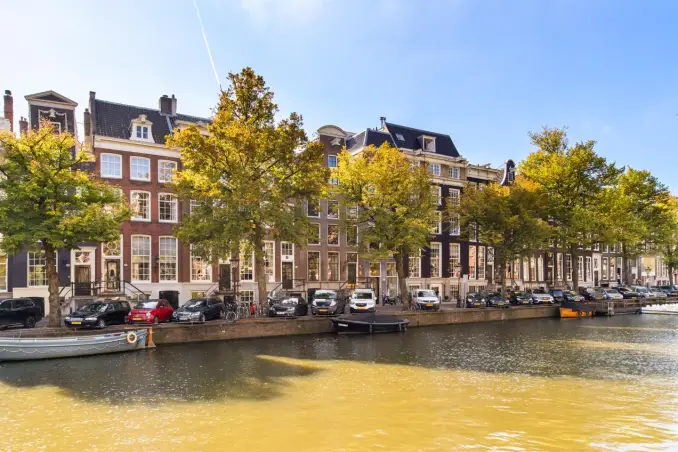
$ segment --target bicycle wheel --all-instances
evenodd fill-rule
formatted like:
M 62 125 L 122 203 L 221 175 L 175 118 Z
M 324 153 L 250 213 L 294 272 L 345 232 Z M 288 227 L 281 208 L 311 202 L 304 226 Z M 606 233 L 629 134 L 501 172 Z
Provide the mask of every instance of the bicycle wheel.
M 230 311 L 226 313 L 226 317 L 225 318 L 226 322 L 231 323 L 232 323 L 236 322 L 237 318 L 237 314 L 235 312 L 231 311 Z

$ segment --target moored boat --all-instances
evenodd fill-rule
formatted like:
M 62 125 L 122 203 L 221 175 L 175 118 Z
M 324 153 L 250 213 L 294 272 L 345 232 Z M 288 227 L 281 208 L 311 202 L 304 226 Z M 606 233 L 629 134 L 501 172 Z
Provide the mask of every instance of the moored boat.
M 592 317 L 595 311 L 595 306 L 591 306 L 580 302 L 568 302 L 563 304 L 562 304 L 559 310 L 561 318 L 569 318 Z
M 146 328 L 134 331 L 125 331 L 95 335 L 26 338 L 16 337 L 0 337 L 0 361 L 16 361 L 85 356 L 137 350 L 153 347 L 151 335 L 147 333 Z
M 331 319 L 335 331 L 339 333 L 364 333 L 393 332 L 406 331 L 409 321 L 392 316 L 383 315 L 379 315 L 372 313 L 361 313 L 363 314 L 344 315 Z
M 676 315 L 678 315 L 678 304 L 656 304 L 654 305 L 645 306 L 641 308 L 641 313 L 646 314 Z

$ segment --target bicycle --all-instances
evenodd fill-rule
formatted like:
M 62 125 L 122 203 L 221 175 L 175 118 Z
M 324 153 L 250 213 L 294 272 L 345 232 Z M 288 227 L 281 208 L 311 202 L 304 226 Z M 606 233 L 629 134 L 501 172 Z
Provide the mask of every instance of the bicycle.
M 412 311 L 422 311 L 422 308 L 419 303 L 413 302 L 410 305 L 409 310 Z

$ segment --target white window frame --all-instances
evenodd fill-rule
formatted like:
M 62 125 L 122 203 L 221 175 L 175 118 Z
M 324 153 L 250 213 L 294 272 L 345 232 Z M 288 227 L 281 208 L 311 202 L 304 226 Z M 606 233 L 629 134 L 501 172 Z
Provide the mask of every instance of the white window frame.
M 178 199 L 176 195 L 172 193 L 158 193 L 158 221 L 161 223 L 177 223 L 179 214 Z M 173 218 L 167 219 L 162 219 L 162 207 L 163 203 L 170 203 L 171 210 L 170 213 Z M 163 197 L 170 197 L 169 200 L 162 200 Z
M 353 247 L 354 247 L 358 246 L 359 242 L 359 230 L 358 226 L 350 226 L 350 225 L 346 227 L 346 246 Z M 355 233 L 355 243 L 351 243 L 349 239 L 349 231 L 350 229 L 354 229 Z
M 592 258 L 588 256 L 585 259 L 585 280 L 588 281 L 592 281 L 593 279 L 592 270 L 593 272 L 592 265 Z
M 431 242 L 429 248 L 429 259 L 430 263 L 429 268 L 431 278 L 442 278 L 442 246 L 440 242 Z M 438 270 L 437 275 L 433 275 L 433 260 L 434 262 L 433 251 L 435 248 L 438 254 L 437 258 L 438 264 Z
M 321 281 L 321 256 L 319 251 L 307 251 L 307 275 L 308 281 L 313 282 L 317 282 Z M 315 280 L 311 278 L 311 270 L 310 263 L 311 259 L 310 258 L 312 254 L 317 256 L 317 265 L 315 269 L 316 271 L 316 278 Z
M 416 254 L 410 254 L 408 258 L 408 278 L 421 278 L 421 249 L 419 249 Z M 411 271 L 414 267 L 416 270 L 416 275 Z M 412 264 L 416 262 L 416 266 Z
M 172 177 L 173 171 L 176 172 L 178 168 L 178 165 L 176 161 L 166 160 L 158 160 L 158 183 L 167 183 L 172 181 Z M 163 177 L 168 170 L 162 166 L 167 164 L 174 166 L 170 171 L 170 175 L 169 179 Z
M 172 236 L 160 236 L 158 243 L 158 258 L 159 256 L 158 273 L 160 282 L 178 282 L 178 273 L 179 269 L 178 262 L 178 240 Z M 170 279 L 163 278 L 162 264 L 174 266 L 174 278 Z M 174 255 L 169 254 L 167 255 L 163 255 L 163 242 L 174 242 Z
M 437 163 L 429 163 L 429 172 L 432 176 L 436 177 L 440 177 L 441 171 L 441 165 Z
M 478 280 L 486 280 L 486 258 L 485 254 L 486 246 L 478 246 L 476 271 Z
M 537 259 L 537 281 L 543 281 L 545 280 L 544 273 L 545 275 L 544 262 L 544 257 L 540 255 Z
M 330 219 L 339 219 L 340 217 L 340 208 L 339 201 L 335 200 L 328 200 L 327 203 L 327 218 Z M 330 216 L 330 205 L 336 205 L 337 208 L 336 211 L 336 216 Z
M 326 233 L 327 246 L 336 247 L 341 245 L 341 228 L 339 224 L 327 224 L 326 229 L 327 235 Z M 337 233 L 336 235 L 337 239 L 337 243 L 333 244 L 329 243 L 330 237 L 330 227 L 336 227 L 337 229 Z
M 44 250 L 40 250 L 36 251 L 29 251 L 27 254 L 27 287 L 37 288 L 48 287 L 49 281 L 47 273 L 46 264 L 46 259 L 45 255 Z M 31 267 L 40 267 L 37 265 L 31 265 L 31 254 L 37 254 L 41 255 L 41 259 L 45 259 L 45 263 L 42 265 L 44 268 L 44 280 L 45 284 L 41 285 L 31 284 L 31 280 L 30 275 L 31 271 Z M 56 252 L 56 270 L 58 275 L 58 252 Z
M 150 133 L 150 127 L 146 125 L 142 125 L 136 124 L 138 125 L 135 125 L 134 137 L 139 140 L 148 140 Z
M 310 226 L 315 228 L 316 226 L 318 231 L 317 238 L 317 242 L 314 243 L 310 242 L 311 237 L 309 235 L 309 238 L 306 245 L 317 246 L 321 245 L 322 241 L 322 234 L 321 227 L 320 223 L 310 223 Z
M 255 261 L 254 252 L 248 253 L 241 252 L 240 257 L 239 280 L 242 281 L 256 281 L 255 270 Z M 246 267 L 245 265 L 246 259 L 251 259 L 251 264 L 250 262 L 249 268 L 251 268 L 251 277 L 247 278 L 247 279 L 243 277 L 243 271 Z
M 100 173 L 102 178 L 111 179 L 123 179 L 123 159 L 122 155 L 118 154 L 106 153 L 102 153 L 100 156 Z M 119 159 L 119 175 L 112 175 L 104 173 L 104 157 L 115 157 Z M 108 162 L 106 163 L 109 165 L 112 163 Z
M 149 191 L 137 190 L 130 190 L 130 206 L 132 209 L 132 215 L 129 221 L 146 222 L 151 222 L 151 194 Z M 146 213 L 148 218 L 139 217 L 135 216 L 137 209 L 133 206 L 134 198 L 135 194 L 144 194 L 147 196 L 147 200 Z
M 449 166 L 449 177 L 453 179 L 459 180 L 460 178 L 460 168 L 455 166 L 451 166 L 450 168 Z
M 191 282 L 206 282 L 204 281 L 212 282 L 212 266 L 210 262 L 205 263 L 205 259 L 202 258 L 193 254 L 193 247 L 191 244 L 190 249 L 190 259 L 189 263 L 190 267 L 190 278 Z M 194 261 L 199 261 L 199 269 L 204 276 L 200 279 L 194 278 Z
M 152 280 L 153 267 L 152 256 L 152 239 L 150 235 L 135 234 L 131 236 L 130 241 L 130 266 L 131 276 L 132 282 L 151 282 Z M 148 279 L 135 279 L 134 270 L 134 257 L 143 257 L 146 255 L 136 254 L 134 252 L 134 245 L 135 239 L 147 239 L 149 244 L 148 253 Z
M 151 181 L 151 162 L 150 158 L 137 156 L 130 156 L 130 180 L 141 181 Z M 148 176 L 145 178 L 137 177 L 134 172 L 135 165 L 138 166 L 138 162 L 136 164 L 135 161 L 143 161 L 141 160 L 145 160 L 148 164 Z
M 264 264 L 265 268 L 265 274 L 268 276 L 267 281 L 272 283 L 276 281 L 275 277 L 276 259 L 276 252 L 275 241 L 264 241 L 264 253 L 266 257 Z M 272 258 L 269 260 L 269 254 L 266 246 L 270 246 L 271 254 Z
M 306 210 L 307 216 L 310 218 L 320 218 L 321 214 L 321 207 L 319 202 L 314 205 L 317 207 L 317 215 L 311 215 L 309 211 L 309 207 L 312 205 L 310 201 L 307 201 Z
M 422 139 L 422 149 L 424 152 L 428 152 L 435 153 L 436 151 L 436 139 L 435 137 L 423 136 Z M 426 145 L 427 141 L 432 143 L 432 149 L 427 149 Z
M 253 290 L 242 290 L 240 291 L 239 292 L 240 298 L 240 302 L 248 303 L 256 301 L 255 300 L 255 291 Z
M 337 282 L 341 280 L 341 266 L 340 251 L 328 251 L 327 256 L 327 280 L 333 282 Z M 336 274 L 335 280 L 330 278 L 330 256 L 336 256 L 337 261 Z
M 328 168 L 334 168 L 338 167 L 338 156 L 333 154 L 329 155 L 328 156 Z M 331 164 L 331 161 L 333 157 L 334 159 L 334 165 Z
M 435 198 L 434 206 L 435 205 L 439 206 L 442 205 L 442 187 L 439 185 L 436 185 L 432 186 L 432 191 Z
M 435 211 L 436 220 L 437 220 L 435 224 L 431 229 L 431 234 L 436 235 L 440 235 L 442 231 L 442 212 L 440 211 Z
M 461 264 L 461 252 L 459 243 L 449 243 L 449 266 L 450 274 L 454 277 L 460 277 L 462 269 L 460 268 L 459 272 L 459 276 L 455 275 L 455 264 Z M 453 249 L 455 250 L 453 253 Z

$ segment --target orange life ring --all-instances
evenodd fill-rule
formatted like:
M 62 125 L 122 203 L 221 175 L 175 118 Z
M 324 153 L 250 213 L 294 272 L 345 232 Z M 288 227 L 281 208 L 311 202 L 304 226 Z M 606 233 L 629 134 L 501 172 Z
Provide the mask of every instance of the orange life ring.
M 131 332 L 127 334 L 126 339 L 129 344 L 133 344 L 136 343 L 138 338 L 137 337 L 136 333 L 132 332 Z

